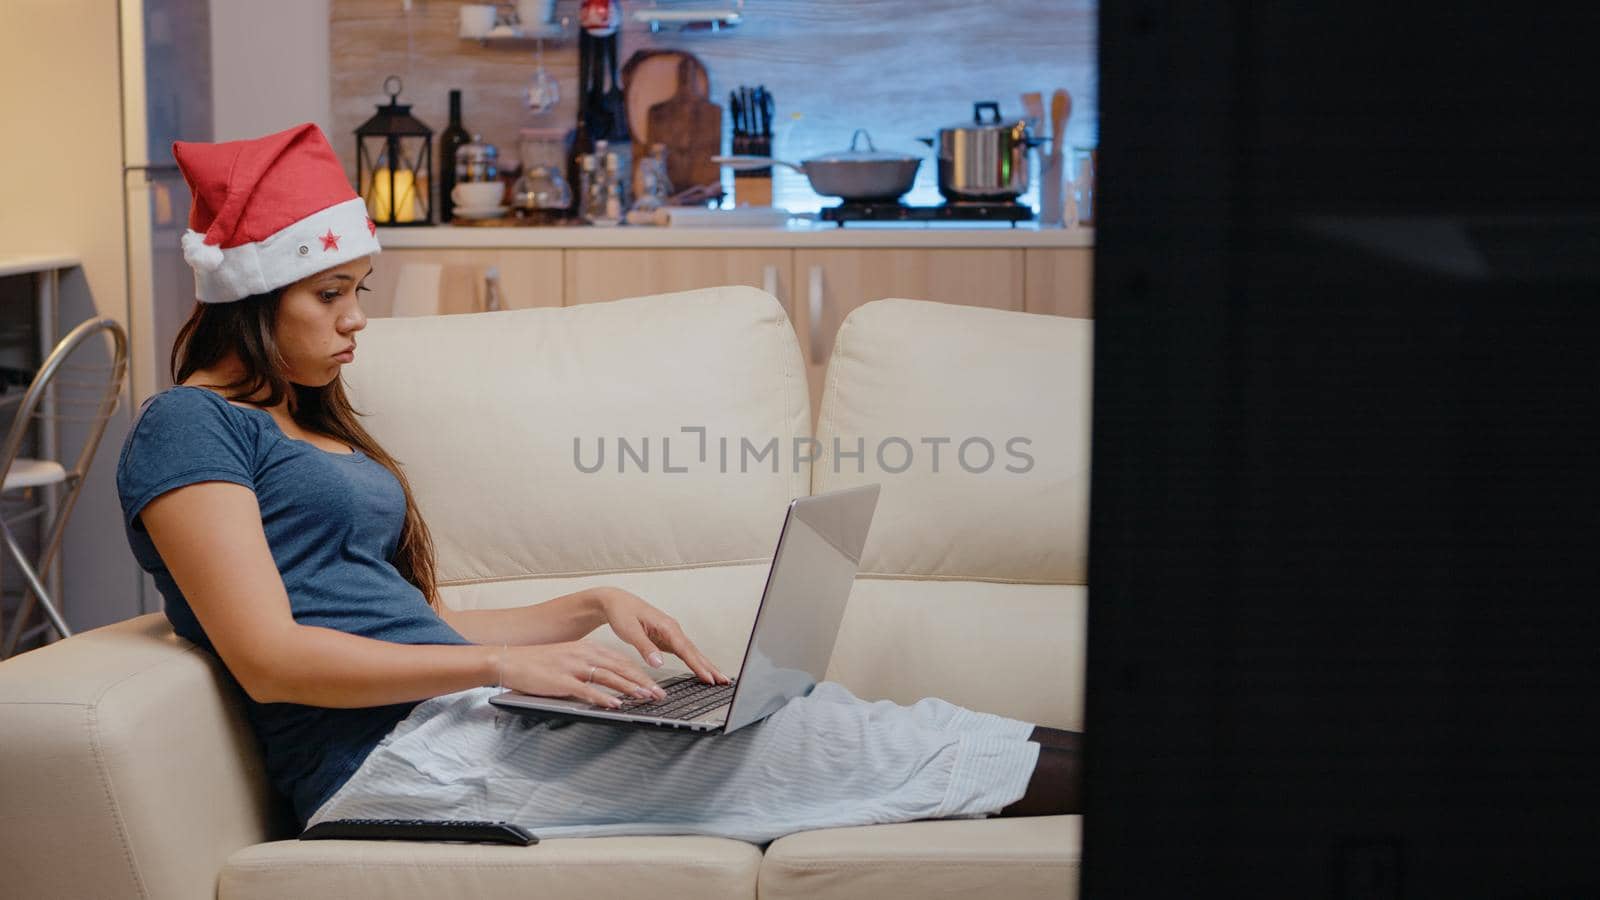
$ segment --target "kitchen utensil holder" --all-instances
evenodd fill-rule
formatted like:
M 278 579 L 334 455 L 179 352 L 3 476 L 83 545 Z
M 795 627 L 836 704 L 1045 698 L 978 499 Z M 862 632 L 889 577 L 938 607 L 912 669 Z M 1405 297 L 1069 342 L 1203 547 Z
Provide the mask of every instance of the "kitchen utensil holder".
M 734 171 L 734 206 L 768 206 L 772 205 L 773 181 L 773 167 L 767 166 L 759 168 Z M 771 157 L 771 138 L 765 134 L 734 135 L 734 153 Z
M 1053 148 L 1048 152 L 1040 152 L 1041 170 L 1039 204 L 1040 204 L 1039 223 L 1043 226 L 1075 225 L 1075 222 L 1066 222 L 1064 203 L 1063 162 L 1062 155 L 1059 149 Z

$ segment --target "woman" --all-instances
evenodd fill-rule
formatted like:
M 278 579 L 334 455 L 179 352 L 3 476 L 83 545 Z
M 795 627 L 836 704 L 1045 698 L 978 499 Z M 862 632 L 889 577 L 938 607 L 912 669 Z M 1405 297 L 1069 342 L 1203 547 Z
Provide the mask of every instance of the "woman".
M 700 833 L 764 842 L 800 829 L 925 818 L 1076 812 L 1077 736 L 928 699 L 909 707 L 862 701 L 826 682 L 757 724 L 717 737 L 584 723 L 557 729 L 496 715 L 486 698 L 502 687 L 615 707 L 620 702 L 603 687 L 642 698 L 663 696 L 649 672 L 674 654 L 704 682 L 728 682 L 671 617 L 626 590 L 599 586 L 518 609 L 452 611 L 439 600 L 431 541 L 402 469 L 362 428 L 339 379 L 366 321 L 358 300 L 378 248 L 374 228 L 319 129 L 305 125 L 252 141 L 175 145 L 174 153 L 195 197 L 184 253 L 195 270 L 199 304 L 175 341 L 171 358 L 174 386 L 145 402 L 122 450 L 117 477 L 130 545 L 160 587 L 176 633 L 216 653 L 241 688 L 274 785 L 290 798 L 303 825 L 333 818 L 490 819 L 516 822 L 543 836 Z M 604 623 L 639 652 L 640 659 L 582 639 Z

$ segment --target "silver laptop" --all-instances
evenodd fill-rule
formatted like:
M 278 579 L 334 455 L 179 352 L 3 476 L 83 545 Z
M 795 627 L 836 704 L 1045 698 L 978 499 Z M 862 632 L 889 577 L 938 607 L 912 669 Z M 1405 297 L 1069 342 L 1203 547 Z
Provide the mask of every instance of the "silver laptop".
M 662 700 L 642 700 L 622 695 L 624 706 L 612 710 L 583 702 L 530 695 L 508 690 L 489 699 L 500 708 L 541 717 L 659 726 L 706 734 L 728 733 L 764 718 L 793 698 L 806 695 L 824 677 L 879 496 L 879 485 L 872 484 L 796 499 L 789 504 L 741 668 L 731 685 L 707 685 L 690 672 L 658 680 L 668 695 Z

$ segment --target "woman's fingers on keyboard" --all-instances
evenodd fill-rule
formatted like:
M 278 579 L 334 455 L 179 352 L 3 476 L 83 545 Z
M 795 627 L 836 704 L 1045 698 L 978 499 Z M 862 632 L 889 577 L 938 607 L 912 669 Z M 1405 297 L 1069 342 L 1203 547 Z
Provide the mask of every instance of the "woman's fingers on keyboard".
M 603 685 L 626 695 L 641 699 L 650 699 L 657 696 L 644 687 L 628 680 L 609 669 L 603 667 L 596 670 L 594 683 Z
M 659 634 L 654 635 L 658 643 L 662 643 L 685 663 L 702 682 L 709 684 L 729 684 L 729 679 L 719 671 L 684 632 L 680 625 L 674 621 Z
M 621 652 L 608 647 L 597 647 L 602 656 L 600 665 L 652 694 L 658 698 L 664 695 L 659 685 L 641 668 Z

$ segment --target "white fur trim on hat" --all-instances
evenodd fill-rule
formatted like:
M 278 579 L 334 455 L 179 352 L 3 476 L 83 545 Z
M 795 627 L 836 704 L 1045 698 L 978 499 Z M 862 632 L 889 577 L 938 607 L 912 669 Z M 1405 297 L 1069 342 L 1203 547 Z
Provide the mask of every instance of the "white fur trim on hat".
M 219 246 L 204 244 L 204 235 L 192 230 L 187 230 L 181 239 L 185 260 L 196 270 L 214 271 L 221 265 L 224 259 L 223 252 Z
M 365 203 L 358 197 L 321 210 L 257 242 L 224 249 L 203 243 L 203 236 L 190 230 L 183 237 L 184 254 L 195 273 L 197 299 L 205 303 L 227 303 L 279 288 L 357 258 L 379 252 L 381 248 L 369 223 Z

